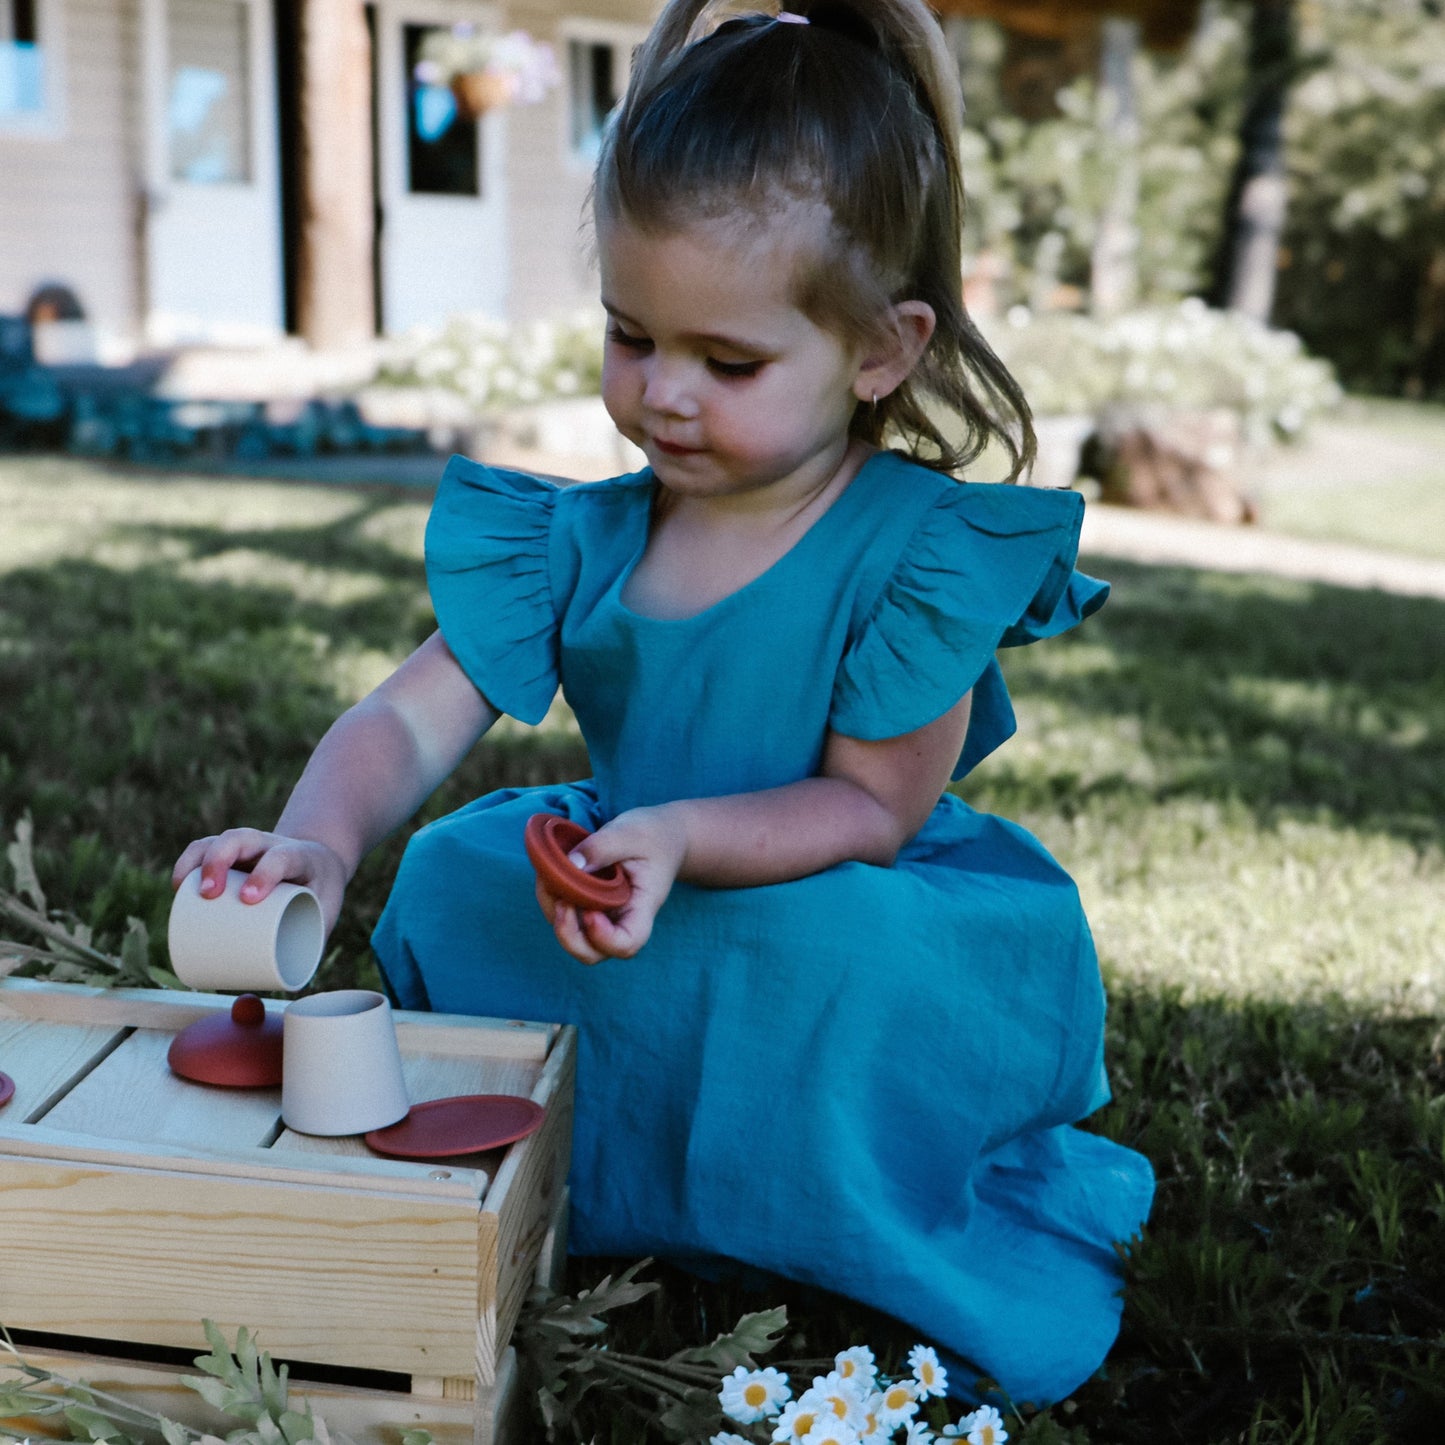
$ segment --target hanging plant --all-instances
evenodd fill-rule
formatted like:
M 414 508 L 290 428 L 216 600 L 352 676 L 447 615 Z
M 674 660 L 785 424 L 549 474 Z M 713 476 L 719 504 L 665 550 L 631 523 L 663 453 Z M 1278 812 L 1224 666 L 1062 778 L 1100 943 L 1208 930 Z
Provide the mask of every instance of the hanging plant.
M 450 87 L 461 112 L 467 119 L 475 120 L 492 109 L 540 101 L 561 79 L 552 47 L 519 30 L 500 35 L 467 23 L 432 29 L 422 40 L 414 73 L 420 84 Z

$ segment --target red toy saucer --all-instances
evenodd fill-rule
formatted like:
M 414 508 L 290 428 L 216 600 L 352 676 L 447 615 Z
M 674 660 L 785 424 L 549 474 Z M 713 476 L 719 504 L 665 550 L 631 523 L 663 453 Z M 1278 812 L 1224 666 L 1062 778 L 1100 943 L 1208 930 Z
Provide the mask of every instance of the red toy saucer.
M 237 1088 L 278 1086 L 282 1081 L 283 1024 L 280 1013 L 268 1013 L 261 999 L 254 994 L 243 994 L 234 1001 L 230 1010 L 196 1021 L 180 1031 L 171 1043 L 167 1057 L 171 1070 L 181 1077 L 211 1085 Z
M 14 1094 L 16 1087 L 14 1081 L 6 1074 L 0 1071 L 0 1106 L 4 1106 Z
M 540 812 L 528 819 L 524 835 L 524 843 L 528 856 L 541 880 L 560 898 L 580 908 L 613 911 L 626 903 L 631 895 L 631 882 L 615 863 L 593 874 L 580 869 L 569 861 L 568 854 L 590 835 L 586 829 L 564 817 Z
M 428 1159 L 480 1152 L 509 1144 L 532 1134 L 542 1123 L 546 1110 L 526 1097 L 507 1095 L 472 1095 L 442 1098 L 415 1104 L 400 1122 L 364 1134 L 365 1143 L 379 1154 L 397 1158 Z

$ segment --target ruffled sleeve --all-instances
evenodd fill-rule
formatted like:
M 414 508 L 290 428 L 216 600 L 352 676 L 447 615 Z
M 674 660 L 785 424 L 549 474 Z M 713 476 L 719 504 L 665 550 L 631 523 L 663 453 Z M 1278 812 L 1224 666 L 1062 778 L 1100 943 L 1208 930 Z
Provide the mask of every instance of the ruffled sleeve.
M 973 689 L 971 725 L 953 778 L 962 776 L 1015 732 L 1014 713 L 994 654 L 1000 646 L 1018 646 L 1065 631 L 1104 605 L 1109 585 L 1074 571 L 1084 501 L 1077 493 L 989 484 L 948 484 L 918 522 L 861 625 L 854 630 L 835 681 L 829 725 L 840 734 L 863 739 L 892 738 L 926 725 Z
M 496 709 L 531 725 L 542 721 L 558 688 L 558 622 L 549 573 L 549 539 L 559 488 L 527 474 L 493 469 L 454 455 L 445 467 L 425 532 L 425 561 L 431 600 L 443 638 L 470 679 Z

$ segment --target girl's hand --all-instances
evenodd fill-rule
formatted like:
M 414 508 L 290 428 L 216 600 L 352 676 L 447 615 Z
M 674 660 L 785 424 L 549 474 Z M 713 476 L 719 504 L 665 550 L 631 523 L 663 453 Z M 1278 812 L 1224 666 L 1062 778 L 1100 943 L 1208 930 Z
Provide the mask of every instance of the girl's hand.
M 172 884 L 174 890 L 196 867 L 202 868 L 201 897 L 218 897 L 224 891 L 228 870 L 243 864 L 250 864 L 250 878 L 239 891 L 243 903 L 256 903 L 267 897 L 279 882 L 295 882 L 311 888 L 319 897 L 328 935 L 338 919 L 349 875 L 346 866 L 335 851 L 323 843 L 241 827 L 190 842 L 174 866 Z
M 539 879 L 536 890 L 538 902 L 563 948 L 582 963 L 595 964 L 607 957 L 630 958 L 649 940 L 655 918 L 667 897 L 686 855 L 687 837 L 682 818 L 673 807 L 638 808 L 622 814 L 578 845 L 569 857 L 590 872 L 617 863 L 633 885 L 630 900 L 613 914 L 577 908 L 553 895 Z

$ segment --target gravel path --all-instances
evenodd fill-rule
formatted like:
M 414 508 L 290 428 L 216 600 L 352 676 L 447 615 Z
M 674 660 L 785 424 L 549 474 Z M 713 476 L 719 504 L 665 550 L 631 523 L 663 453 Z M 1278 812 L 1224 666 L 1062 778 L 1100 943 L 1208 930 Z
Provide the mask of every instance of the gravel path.
M 1342 586 L 1445 599 L 1445 563 L 1362 547 L 1308 540 L 1250 527 L 1228 526 L 1095 503 L 1087 508 L 1083 527 L 1082 552 L 1152 564 L 1168 564 L 1232 572 L 1269 574 Z

